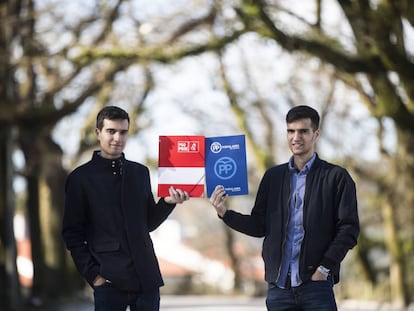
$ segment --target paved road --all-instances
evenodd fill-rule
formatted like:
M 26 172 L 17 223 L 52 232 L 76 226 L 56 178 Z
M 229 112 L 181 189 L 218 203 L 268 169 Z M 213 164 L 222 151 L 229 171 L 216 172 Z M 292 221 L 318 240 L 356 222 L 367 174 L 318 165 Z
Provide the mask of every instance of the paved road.
M 182 296 L 184 297 L 176 296 L 162 297 L 161 304 L 161 310 L 170 311 L 190 311 L 188 310 L 212 311 L 266 311 L 264 304 L 264 298 L 233 297 L 209 297 L 203 296 L 199 297 L 191 296 Z
M 164 296 L 161 297 L 161 305 L 160 310 L 163 311 L 236 311 L 266 311 L 264 304 L 264 298 L 233 297 L 220 297 L 198 296 Z M 93 304 L 88 302 L 81 302 L 81 303 L 65 306 L 55 310 L 43 310 L 46 311 L 93 311 Z
M 165 295 L 161 297 L 161 311 L 266 311 L 265 305 L 263 297 L 259 298 L 239 297 L 220 297 L 198 296 L 167 296 Z M 382 306 L 374 302 L 360 302 L 346 301 L 339 304 L 339 311 L 375 311 L 379 310 L 384 311 L 395 311 L 397 310 L 386 306 Z M 58 309 L 49 309 L 43 311 L 93 311 L 93 304 L 89 302 L 85 302 L 68 306 L 62 307 Z M 414 310 L 410 308 L 406 311 Z

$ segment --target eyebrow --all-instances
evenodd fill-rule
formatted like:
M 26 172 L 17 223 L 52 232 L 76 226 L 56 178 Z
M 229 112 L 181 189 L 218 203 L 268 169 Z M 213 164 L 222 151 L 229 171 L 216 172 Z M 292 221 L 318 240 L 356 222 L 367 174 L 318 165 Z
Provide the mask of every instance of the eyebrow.
M 287 131 L 305 131 L 313 129 L 311 127 L 309 128 L 303 128 L 295 129 L 287 128 Z
M 104 130 L 109 131 L 113 131 L 118 132 L 116 131 L 121 132 L 127 132 L 130 130 L 128 129 L 120 129 L 118 130 L 114 128 L 108 128 Z

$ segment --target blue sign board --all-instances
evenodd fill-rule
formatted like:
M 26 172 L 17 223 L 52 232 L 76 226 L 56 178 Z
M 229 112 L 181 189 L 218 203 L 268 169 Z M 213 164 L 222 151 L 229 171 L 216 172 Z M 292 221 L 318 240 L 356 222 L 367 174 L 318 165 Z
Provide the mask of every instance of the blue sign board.
M 243 135 L 235 135 L 237 136 L 206 137 L 205 142 L 206 161 L 205 163 L 206 177 L 207 195 L 209 198 L 217 185 L 222 185 L 229 196 L 248 194 L 248 183 L 246 157 L 245 136 Z

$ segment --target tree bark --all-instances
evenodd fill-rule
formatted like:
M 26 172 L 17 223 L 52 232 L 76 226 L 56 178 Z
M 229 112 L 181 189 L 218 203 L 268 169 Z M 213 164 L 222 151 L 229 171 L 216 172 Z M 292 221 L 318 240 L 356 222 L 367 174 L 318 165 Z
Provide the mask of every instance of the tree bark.
M 34 277 L 32 289 L 32 296 L 42 302 L 55 299 L 77 289 L 82 285 L 76 273 L 71 273 L 74 269 L 69 268 L 65 249 L 61 237 L 61 223 L 64 200 L 64 187 L 66 172 L 62 166 L 62 151 L 52 140 L 49 136 L 41 138 L 41 133 L 31 130 L 22 130 L 20 136 L 21 145 L 27 160 L 27 177 L 28 190 L 27 208 L 29 216 L 32 247 L 32 257 L 34 269 Z
M 385 241 L 391 257 L 389 270 L 390 274 L 390 283 L 391 295 L 393 302 L 397 307 L 402 308 L 408 304 L 408 293 L 405 289 L 405 268 L 403 252 L 401 246 L 398 236 L 398 231 L 396 227 L 395 210 L 387 201 L 382 206 L 382 212 L 384 225 Z
M 226 226 L 224 227 L 226 239 L 226 249 L 228 253 L 230 260 L 232 269 L 234 273 L 234 282 L 233 289 L 235 293 L 240 293 L 242 290 L 242 277 L 241 273 L 240 260 L 239 261 L 238 256 L 235 252 L 235 232 L 230 228 Z
M 12 127 L 7 124 L 0 127 L 0 205 L 0 294 L 0 310 L 9 310 L 18 311 L 23 310 L 23 305 L 21 297 L 21 289 L 20 287 L 16 261 L 17 257 L 17 251 L 13 223 L 14 215 L 15 211 L 14 206 L 13 175 L 13 164 L 11 160 L 12 156 Z

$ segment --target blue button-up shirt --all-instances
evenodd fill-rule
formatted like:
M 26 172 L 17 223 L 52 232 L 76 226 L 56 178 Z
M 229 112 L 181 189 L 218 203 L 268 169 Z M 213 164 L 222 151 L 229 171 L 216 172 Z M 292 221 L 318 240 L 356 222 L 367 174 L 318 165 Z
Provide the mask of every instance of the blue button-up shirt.
M 293 162 L 293 156 L 289 161 L 289 166 L 291 177 L 291 188 L 290 215 L 287 229 L 284 252 L 279 277 L 276 282 L 277 286 L 281 288 L 285 288 L 288 277 L 290 277 L 290 283 L 292 287 L 299 286 L 301 283 L 299 272 L 299 265 L 301 245 L 304 236 L 303 219 L 303 205 L 306 181 L 306 177 L 316 157 L 315 153 L 301 171 L 297 171 Z

